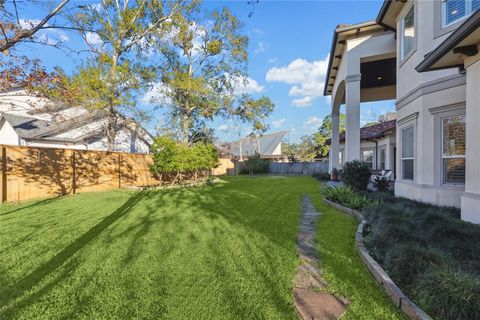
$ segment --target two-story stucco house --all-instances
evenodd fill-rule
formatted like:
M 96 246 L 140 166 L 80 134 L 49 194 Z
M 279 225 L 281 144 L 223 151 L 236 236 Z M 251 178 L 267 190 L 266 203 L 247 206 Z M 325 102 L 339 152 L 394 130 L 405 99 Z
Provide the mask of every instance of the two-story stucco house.
M 395 99 L 397 116 L 396 153 L 397 174 L 395 184 L 395 195 L 439 205 L 455 206 L 461 208 L 462 219 L 480 224 L 480 56 L 479 52 L 480 36 L 480 0 L 438 0 L 432 1 L 410 0 L 406 1 L 385 1 L 375 21 L 353 25 L 338 26 L 334 33 L 324 94 L 332 96 L 333 131 L 330 158 L 330 168 L 338 167 L 339 144 L 338 119 L 340 105 L 344 104 L 346 116 L 345 160 L 361 159 L 360 146 L 360 107 L 362 102 Z

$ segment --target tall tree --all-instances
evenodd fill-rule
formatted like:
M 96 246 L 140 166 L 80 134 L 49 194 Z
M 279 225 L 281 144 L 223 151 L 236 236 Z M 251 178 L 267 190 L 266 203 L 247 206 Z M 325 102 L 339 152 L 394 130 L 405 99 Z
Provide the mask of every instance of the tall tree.
M 318 132 L 314 134 L 315 141 L 318 146 L 318 152 L 321 157 L 325 157 L 328 155 L 330 148 L 330 144 L 327 144 L 327 140 L 331 138 L 332 134 L 332 119 L 331 115 L 327 115 L 323 120 Z M 345 127 L 346 121 L 345 114 L 339 114 L 339 129 L 340 133 L 345 131 Z
M 169 107 L 169 123 L 176 124 L 178 131 L 178 139 L 187 145 L 192 142 L 190 138 L 195 136 L 200 124 L 217 117 L 231 118 L 252 124 L 254 130 L 263 130 L 267 127 L 261 121 L 273 108 L 273 103 L 265 96 L 257 100 L 247 95 L 235 96 L 235 88 L 242 85 L 246 80 L 246 70 L 248 58 L 247 46 L 249 38 L 241 32 L 243 24 L 226 8 L 209 12 L 201 11 L 198 3 L 193 3 L 189 10 L 172 17 L 169 37 L 158 43 L 159 49 L 163 52 L 165 60 L 162 65 L 160 85 L 163 91 L 163 96 L 158 104 L 162 107 Z
M 151 53 L 149 45 L 151 38 L 155 36 L 162 36 L 166 25 L 181 11 L 184 5 L 184 1 L 158 0 L 103 0 L 97 5 L 82 6 L 78 13 L 69 17 L 73 27 L 80 32 L 92 55 L 72 78 L 69 84 L 74 90 L 80 93 L 78 98 L 85 106 L 105 112 L 107 116 L 107 150 L 113 150 L 116 135 L 119 112 L 122 108 L 135 108 L 134 98 L 136 92 L 145 87 L 151 80 L 153 68 L 144 57 Z

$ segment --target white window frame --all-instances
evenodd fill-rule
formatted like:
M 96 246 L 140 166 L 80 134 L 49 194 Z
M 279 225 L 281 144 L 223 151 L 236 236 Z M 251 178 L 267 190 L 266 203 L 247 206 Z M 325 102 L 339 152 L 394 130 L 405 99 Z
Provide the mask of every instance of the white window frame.
M 378 159 L 378 169 L 381 170 L 385 170 L 386 166 L 387 158 L 386 160 L 387 153 L 386 146 L 383 146 L 379 148 Z M 384 153 L 384 158 L 383 160 L 384 164 L 382 169 L 381 161 L 382 163 L 381 156 L 382 152 Z
M 415 5 L 413 2 L 412 4 L 404 13 L 401 19 L 400 20 L 400 42 L 400 62 L 402 62 L 408 59 L 416 50 L 417 29 L 416 26 L 417 16 L 415 10 Z M 414 19 L 413 26 L 414 30 L 413 45 L 411 49 L 408 53 L 404 54 L 404 35 L 405 25 L 404 27 L 405 20 L 404 22 L 406 15 L 411 11 L 409 10 L 413 10 Z
M 464 0 L 465 2 L 465 15 L 458 18 L 448 23 L 447 22 L 447 2 L 446 0 L 442 0 L 442 28 L 446 28 L 456 23 L 465 19 L 470 16 L 473 12 L 472 11 L 473 1 L 471 0 Z
M 375 159 L 375 150 L 371 148 L 365 148 L 367 149 L 362 149 L 361 152 L 362 158 L 362 162 L 369 163 L 370 163 L 363 160 L 364 159 L 363 154 L 365 152 L 372 152 L 372 159 L 371 164 L 372 162 L 372 166 L 371 170 L 376 170 Z
M 450 186 L 463 186 L 465 185 L 465 181 L 462 183 L 456 183 L 446 182 L 445 177 L 444 163 L 444 159 L 466 159 L 466 155 L 463 155 L 445 156 L 443 151 L 444 141 L 444 131 L 443 133 L 444 128 L 443 123 L 444 119 L 445 119 L 462 116 L 464 117 L 466 121 L 465 114 L 459 114 L 457 115 L 451 115 L 440 118 L 441 134 L 441 151 L 440 149 L 441 155 L 440 153 L 441 161 L 440 165 L 441 171 L 441 181 L 443 185 Z M 466 122 L 465 123 L 466 126 Z
M 400 176 L 402 181 L 415 181 L 415 164 L 416 146 L 415 142 L 416 140 L 416 136 L 415 127 L 412 123 L 412 125 L 408 125 L 401 128 L 400 131 L 400 164 L 401 174 Z M 413 133 L 413 157 L 408 157 L 404 158 L 403 155 L 403 147 L 404 149 L 403 140 L 403 136 L 404 130 L 408 129 L 412 127 Z M 412 160 L 413 162 L 413 177 L 412 179 L 408 178 L 404 178 L 404 160 Z

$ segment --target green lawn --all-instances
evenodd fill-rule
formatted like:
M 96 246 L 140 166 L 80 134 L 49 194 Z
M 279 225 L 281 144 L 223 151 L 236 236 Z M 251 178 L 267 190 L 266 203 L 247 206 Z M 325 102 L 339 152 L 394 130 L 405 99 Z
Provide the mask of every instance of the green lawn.
M 299 225 L 301 195 L 310 194 L 318 208 L 323 210 L 317 181 L 306 177 L 283 178 L 279 177 L 231 177 L 213 185 L 186 189 L 174 189 L 159 191 L 118 191 L 88 194 L 0 207 L 0 319 L 296 319 L 291 292 L 292 281 L 298 261 L 295 248 L 295 240 Z M 329 230 L 328 242 L 319 245 L 332 286 L 353 302 L 347 313 L 354 318 L 371 308 L 370 319 L 384 319 L 393 314 L 391 305 L 361 266 L 353 248 L 354 221 L 329 210 L 319 224 L 320 237 Z M 344 269 L 347 285 L 342 286 L 341 275 L 332 276 L 335 256 L 355 262 L 352 270 Z M 358 285 L 366 288 L 354 288 L 355 276 L 359 279 Z M 342 218 L 335 222 L 333 216 Z
M 321 259 L 322 269 L 329 286 L 328 291 L 338 296 L 347 298 L 350 302 L 346 312 L 342 318 L 346 320 L 375 319 L 407 319 L 394 305 L 375 281 L 363 264 L 354 247 L 356 230 L 358 223 L 354 218 L 326 205 L 319 197 L 315 197 L 314 202 L 316 209 L 323 213 L 317 223 L 317 246 Z

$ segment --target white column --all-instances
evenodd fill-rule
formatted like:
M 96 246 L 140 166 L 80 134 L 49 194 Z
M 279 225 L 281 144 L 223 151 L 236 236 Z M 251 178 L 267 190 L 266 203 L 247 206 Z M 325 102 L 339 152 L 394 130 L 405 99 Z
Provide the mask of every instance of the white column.
M 345 80 L 346 108 L 346 156 L 345 154 L 346 161 L 359 160 L 360 158 L 360 84 L 361 74 L 348 75 Z
M 466 66 L 467 77 L 466 75 L 466 152 L 465 193 L 462 197 L 461 202 L 461 219 L 475 223 L 480 223 L 480 142 L 480 133 L 478 129 L 480 126 L 480 74 L 480 60 Z
M 330 171 L 334 168 L 338 169 L 339 165 L 339 114 L 332 113 L 332 135 L 331 139 L 330 158 Z
M 387 142 L 385 152 L 385 169 L 388 170 L 392 170 L 393 168 L 393 166 L 391 162 L 392 161 L 391 152 L 392 147 L 391 145 L 390 136 L 387 136 Z M 394 159 L 393 161 L 395 161 Z

